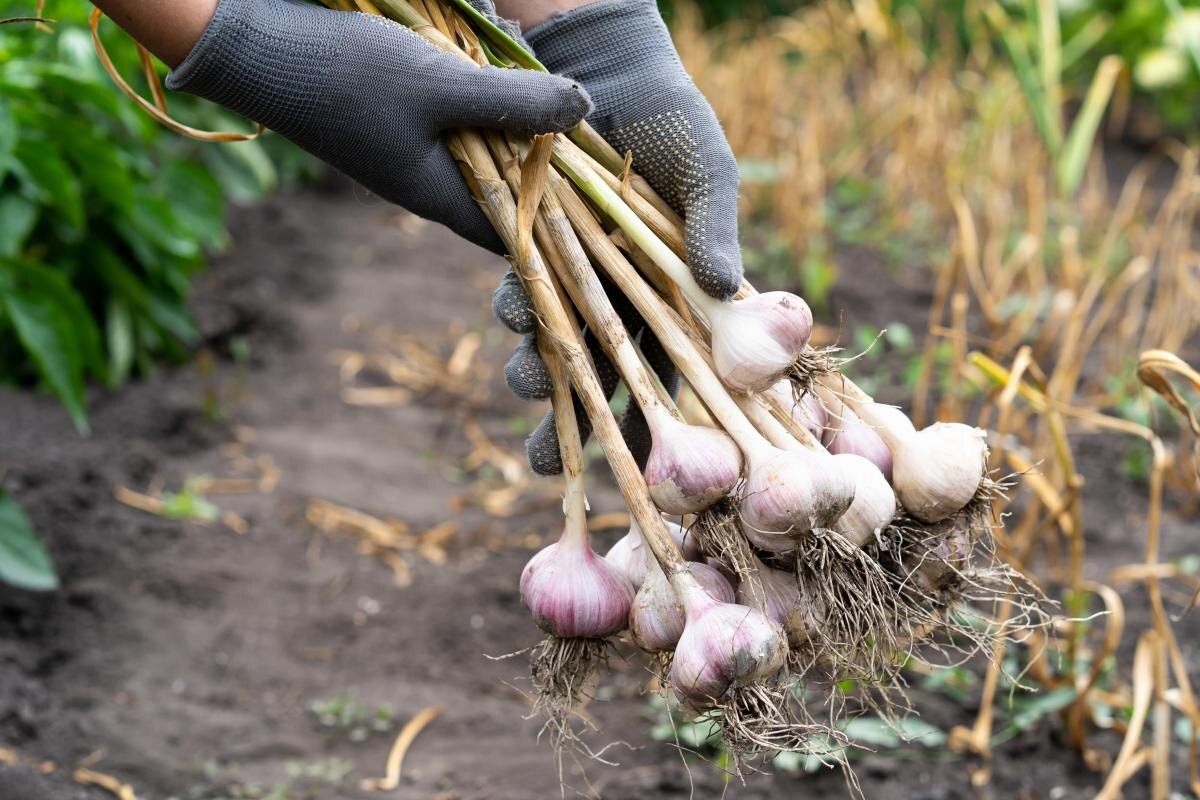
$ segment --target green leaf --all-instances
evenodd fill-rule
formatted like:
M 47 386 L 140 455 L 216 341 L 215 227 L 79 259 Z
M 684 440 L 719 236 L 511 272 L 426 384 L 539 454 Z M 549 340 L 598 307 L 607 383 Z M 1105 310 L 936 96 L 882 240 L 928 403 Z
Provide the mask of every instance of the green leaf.
M 39 207 L 35 203 L 17 194 L 8 194 L 0 197 L 0 258 L 12 258 L 19 255 L 27 238 L 37 221 Z
M 16 262 L 12 268 L 18 279 L 26 284 L 33 293 L 45 296 L 62 308 L 71 321 L 84 370 L 99 378 L 105 378 L 106 368 L 100 334 L 90 310 L 80 295 L 71 285 L 67 278 L 52 267 Z
M 1075 701 L 1078 695 L 1074 687 L 1063 687 L 1036 696 L 1030 700 L 1018 704 L 1017 710 L 1010 718 L 1008 726 L 1010 732 L 1024 731 L 1046 716 L 1057 712 L 1068 706 Z
M 5 292 L 2 301 L 22 344 L 31 357 L 39 373 L 65 406 L 78 431 L 85 434 L 88 429 L 84 407 L 84 359 L 76 327 L 78 322 L 53 296 L 31 290 L 18 271 L 17 279 L 9 291 Z
M 50 556 L 37 537 L 28 518 L 19 505 L 0 487 L 0 580 L 21 588 L 44 591 L 58 588 L 59 584 Z
M 105 325 L 107 348 L 109 353 L 108 380 L 110 386 L 118 386 L 125 382 L 130 374 L 134 358 L 135 342 L 132 322 L 127 305 L 114 296 L 108 303 Z
M 1082 106 L 1069 133 L 1066 145 L 1058 161 L 1058 177 L 1060 190 L 1067 195 L 1073 195 L 1082 179 L 1102 117 L 1112 95 L 1118 77 L 1124 68 L 1124 63 L 1119 56 L 1107 56 L 1101 60 Z
M 88 187 L 113 205 L 118 212 L 128 213 L 133 205 L 135 193 L 133 181 L 130 176 L 130 167 L 120 150 L 109 140 L 95 134 L 82 125 L 74 124 L 66 127 L 66 154 L 76 167 Z
M 84 208 L 79 184 L 68 165 L 54 145 L 47 141 L 32 139 L 21 139 L 15 149 L 16 162 L 13 168 L 27 187 L 37 198 L 54 206 L 72 227 L 81 228 L 85 225 Z
M 197 239 L 209 248 L 223 248 L 229 243 L 225 225 L 224 202 L 220 183 L 216 180 L 208 169 L 198 163 L 181 161 L 170 161 L 159 173 L 163 193 L 173 199 L 173 210 L 180 223 L 186 226 Z
M 13 152 L 17 139 L 17 126 L 7 104 L 0 98 L 0 181 L 4 178 L 11 166 Z
M 877 717 L 869 716 L 850 718 L 841 727 L 842 732 L 852 741 L 858 744 L 873 748 L 892 749 L 899 747 L 902 743 L 901 738 L 889 728 L 885 722 Z
M 150 320 L 157 326 L 169 332 L 184 343 L 192 343 L 199 337 L 184 308 L 169 302 L 151 291 L 112 251 L 102 248 L 93 253 L 93 262 L 97 270 L 104 278 L 114 293 L 126 301 L 132 311 Z M 145 341 L 139 336 L 137 341 Z
M 179 493 L 168 493 L 164 498 L 161 515 L 168 519 L 212 522 L 218 519 L 219 511 L 217 507 L 203 496 L 190 487 L 185 486 Z
M 947 740 L 947 736 L 944 731 L 914 715 L 910 715 L 895 722 L 893 727 L 905 742 L 914 742 L 926 747 L 934 748 L 943 746 Z

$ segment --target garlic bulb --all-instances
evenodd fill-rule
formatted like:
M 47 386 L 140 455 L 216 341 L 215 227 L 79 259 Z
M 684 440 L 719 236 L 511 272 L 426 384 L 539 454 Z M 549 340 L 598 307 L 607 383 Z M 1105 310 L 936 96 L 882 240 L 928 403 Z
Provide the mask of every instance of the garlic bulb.
M 823 615 L 819 599 L 811 598 L 802 593 L 796 575 L 769 567 L 754 556 L 751 568 L 753 577 L 739 585 L 737 593 L 737 602 L 756 609 L 780 625 L 786 633 L 790 645 L 794 647 L 802 645 L 814 637 Z
M 827 411 L 817 396 L 811 392 L 805 392 L 800 399 L 796 400 L 792 382 L 788 379 L 775 384 L 770 390 L 786 408 L 790 409 L 791 415 L 794 421 L 805 428 L 817 439 L 822 439 L 829 421 Z
M 644 581 L 649 550 L 636 523 L 632 522 L 629 532 L 616 542 L 605 555 L 605 559 L 619 568 L 635 589 L 640 588 Z M 668 520 L 664 521 L 675 545 L 686 561 L 704 561 L 704 556 L 695 536 L 677 524 Z
M 738 391 L 764 391 L 783 377 L 809 342 L 813 323 L 811 311 L 803 299 L 791 293 L 775 291 L 728 302 L 710 301 L 702 308 L 709 320 L 713 361 L 717 374 L 726 385 Z
M 743 526 L 747 538 L 757 546 L 776 552 L 784 552 L 792 548 L 791 539 L 813 529 L 830 527 L 852 503 L 855 490 L 854 479 L 827 453 L 806 450 L 786 451 L 771 447 L 755 449 L 749 460 L 750 464 L 741 507 Z
M 703 560 L 706 565 L 718 571 L 730 586 L 736 590 L 739 584 L 739 580 L 737 575 L 723 564 L 719 559 L 711 557 L 706 557 Z
M 936 522 L 947 518 L 965 507 L 977 494 L 986 470 L 987 448 L 985 431 L 960 423 L 935 423 L 918 432 L 900 409 L 866 401 L 852 401 L 855 410 L 864 421 L 876 429 L 891 450 L 893 458 L 893 484 L 898 498 L 906 511 L 923 522 Z
M 926 593 L 935 594 L 952 586 L 962 571 L 968 566 L 973 547 L 971 529 L 968 520 L 951 518 L 930 526 L 925 532 L 925 538 L 909 548 L 904 560 L 904 566 L 912 583 Z
M 659 565 L 655 562 L 647 565 L 646 579 L 636 594 L 630 614 L 629 627 L 633 640 L 638 647 L 649 652 L 661 652 L 673 650 L 682 634 L 685 624 L 685 615 L 683 606 Z M 732 587 L 718 571 L 703 563 L 691 563 L 687 569 L 708 595 L 721 602 L 734 602 L 734 592 Z
M 870 541 L 888 525 L 896 515 L 897 503 L 895 492 L 875 464 L 860 455 L 844 453 L 832 456 L 854 480 L 855 490 L 853 501 L 845 512 L 833 525 L 833 529 L 860 547 Z
M 652 412 L 646 416 L 652 435 L 652 447 L 644 472 L 652 499 L 662 512 L 675 515 L 699 512 L 727 495 L 740 479 L 742 466 L 741 453 L 728 434 L 715 428 L 690 425 L 680 421 L 665 411 Z
M 746 606 L 720 602 L 712 598 L 689 576 L 675 575 L 672 579 L 685 608 L 686 622 L 676 647 L 671 669 L 672 688 L 680 701 L 699 711 L 717 706 L 731 687 L 752 683 L 773 675 L 783 666 L 787 653 L 787 639 L 779 625 L 757 610 Z
M 837 418 L 831 419 L 822 438 L 822 442 L 830 453 L 835 455 L 851 454 L 863 457 L 875 465 L 889 483 L 892 479 L 893 469 L 893 456 L 887 445 L 876 431 L 864 423 L 848 409 L 843 408 Z
M 547 633 L 560 638 L 602 638 L 625 630 L 635 591 L 621 570 L 594 552 L 589 545 L 586 526 L 577 523 L 569 516 L 567 526 L 559 541 L 539 551 L 525 566 L 520 579 L 520 592 L 523 601 L 532 614 L 537 625 Z

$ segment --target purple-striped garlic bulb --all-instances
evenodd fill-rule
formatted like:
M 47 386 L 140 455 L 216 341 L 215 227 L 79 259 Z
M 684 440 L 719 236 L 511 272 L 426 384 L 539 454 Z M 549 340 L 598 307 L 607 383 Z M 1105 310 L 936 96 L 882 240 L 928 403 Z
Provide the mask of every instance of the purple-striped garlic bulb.
M 560 540 L 536 553 L 525 566 L 520 579 L 520 594 L 538 626 L 547 633 L 560 638 L 603 638 L 625 630 L 635 590 L 620 569 L 593 551 L 590 545 L 585 518 L 569 516 Z
M 812 330 L 813 320 L 810 308 L 802 298 L 788 292 L 772 291 L 733 301 L 714 301 L 704 304 L 702 310 L 709 319 L 713 360 L 717 374 L 726 385 L 738 391 L 764 391 L 780 380 L 791 368 L 809 342 Z
M 685 625 L 675 649 L 670 675 L 672 687 L 679 700 L 696 711 L 719 706 L 730 688 L 754 683 L 774 675 L 783 666 L 788 650 L 787 639 L 781 627 L 758 610 L 742 605 L 721 602 L 712 597 L 686 572 L 670 576 L 685 609 Z
M 742 468 L 741 453 L 729 435 L 716 428 L 688 424 L 679 420 L 664 408 L 647 409 L 646 420 L 651 432 L 652 446 L 644 471 L 644 475 L 652 498 L 659 509 L 666 514 L 679 515 L 702 511 L 727 495 L 740 479 Z

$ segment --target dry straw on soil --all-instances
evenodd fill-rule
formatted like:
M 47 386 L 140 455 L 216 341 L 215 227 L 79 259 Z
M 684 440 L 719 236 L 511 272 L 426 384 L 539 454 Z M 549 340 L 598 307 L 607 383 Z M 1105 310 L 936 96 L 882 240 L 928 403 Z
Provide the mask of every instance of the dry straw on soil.
M 750 232 L 765 225 L 784 238 L 798 261 L 832 237 L 827 198 L 841 180 L 869 181 L 877 190 L 875 222 L 906 241 L 931 242 L 930 281 L 935 285 L 928 340 L 913 401 L 914 421 L 964 418 L 972 409 L 991 434 L 993 469 L 1025 474 L 1016 492 L 1003 504 L 1014 521 L 997 535 L 998 556 L 1040 586 L 1066 588 L 1070 613 L 1109 612 L 1103 620 L 1065 625 L 1054 637 L 1033 636 L 1027 653 L 1029 676 L 1047 688 L 1073 686 L 1079 697 L 1064 713 L 1069 741 L 1093 767 L 1110 767 L 1101 797 L 1113 797 L 1138 770 L 1149 764 L 1155 796 L 1165 797 L 1170 781 L 1171 716 L 1182 713 L 1200 730 L 1200 714 L 1162 595 L 1163 582 L 1179 582 L 1193 595 L 1197 580 L 1158 558 L 1164 491 L 1169 485 L 1195 510 L 1197 456 L 1184 441 L 1173 449 L 1147 427 L 1112 415 L 1123 394 L 1151 389 L 1166 398 L 1195 434 L 1198 429 L 1186 392 L 1200 388 L 1200 376 L 1179 358 L 1200 330 L 1200 252 L 1196 227 L 1200 208 L 1200 155 L 1172 141 L 1113 183 L 1098 145 L 1078 190 L 1067 194 L 1056 185 L 1055 170 L 1014 73 L 989 47 L 961 53 L 951 30 L 933 32 L 944 58 L 929 60 L 918 45 L 918 21 L 888 18 L 874 2 L 847 4 L 830 2 L 754 29 L 735 24 L 707 33 L 685 9 L 674 30 L 685 62 L 714 104 L 740 159 L 760 166 L 742 187 Z M 1071 436 L 1087 430 L 1141 437 L 1151 453 L 1144 562 L 1114 571 L 1107 584 L 1084 580 L 1085 542 L 1081 487 Z M 1124 614 L 1118 586 L 1142 582 L 1153 610 L 1153 626 L 1137 635 L 1137 653 L 1102 699 L 1131 711 L 1120 753 L 1102 755 L 1089 744 L 1103 663 L 1122 643 Z M 1002 652 L 997 652 L 985 683 L 982 710 L 973 728 L 956 730 L 953 744 L 984 759 L 974 779 L 985 784 Z M 935 394 L 935 349 L 943 339 L 952 343 L 951 371 Z M 1200 792 L 1200 760 L 1193 740 L 1189 758 L 1191 791 Z M 968 388 L 986 391 L 984 402 L 966 400 Z M 1170 185 L 1153 184 L 1168 172 Z

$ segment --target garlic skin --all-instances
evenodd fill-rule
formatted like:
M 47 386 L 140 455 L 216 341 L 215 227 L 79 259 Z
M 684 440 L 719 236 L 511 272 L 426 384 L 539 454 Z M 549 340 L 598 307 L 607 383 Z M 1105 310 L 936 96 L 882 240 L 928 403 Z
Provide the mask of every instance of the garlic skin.
M 758 463 L 752 462 L 742 500 L 741 514 L 745 535 L 756 545 L 775 552 L 785 552 L 791 549 L 791 536 L 798 536 L 813 529 L 831 527 L 852 503 L 855 491 L 854 480 L 839 463 L 827 455 L 805 450 L 787 451 L 769 448 Z
M 706 565 L 716 570 L 726 581 L 732 587 L 736 590 L 740 582 L 738 576 L 732 571 L 723 565 L 720 560 L 712 557 L 705 557 L 703 560 Z
M 791 380 L 785 380 L 777 383 L 769 390 L 790 412 L 792 419 L 798 424 L 805 428 L 817 439 L 821 441 L 829 423 L 829 415 L 818 397 L 811 392 L 805 392 L 797 402 Z
M 876 465 L 864 457 L 849 452 L 832 456 L 855 481 L 854 499 L 849 507 L 833 525 L 833 529 L 860 547 L 873 540 L 897 515 L 897 497 L 891 486 Z
M 681 702 L 698 711 L 717 706 L 731 687 L 755 682 L 773 675 L 783 666 L 788 650 L 786 637 L 779 625 L 760 612 L 747 606 L 719 602 L 708 596 L 698 586 L 681 592 L 687 612 L 687 621 L 676 647 L 671 669 L 671 686 Z
M 955 582 L 961 571 L 967 568 L 974 545 L 969 524 L 965 519 L 951 518 L 934 524 L 927 531 L 927 540 L 919 544 L 904 560 L 907 577 L 918 589 L 929 594 L 936 594 L 951 587 Z
M 856 409 L 863 420 L 874 427 L 887 444 L 893 455 L 893 484 L 898 498 L 906 511 L 923 522 L 932 523 L 948 518 L 966 506 L 978 491 L 986 471 L 987 448 L 985 431 L 960 423 L 935 423 L 917 432 L 909 419 L 897 408 L 874 403 L 857 403 Z
M 630 613 L 629 628 L 634 643 L 640 648 L 648 652 L 661 652 L 673 650 L 684 630 L 686 618 L 683 606 L 661 568 L 656 563 L 647 570 L 646 579 L 636 594 Z M 709 596 L 721 602 L 732 603 L 736 593 L 720 572 L 703 563 L 691 563 L 687 569 Z
M 616 542 L 605 555 L 605 559 L 621 570 L 635 590 L 641 587 L 645 579 L 648 549 L 637 525 L 633 522 L 628 533 Z M 696 538 L 679 525 L 668 520 L 664 520 L 670 536 L 686 561 L 703 561 L 704 557 Z
M 651 496 L 659 510 L 667 514 L 680 515 L 702 511 L 727 495 L 740 480 L 742 468 L 742 454 L 730 436 L 720 429 L 685 424 L 665 412 L 650 423 L 652 434 L 652 447 L 644 472 Z
M 625 630 L 635 591 L 623 572 L 590 549 L 585 540 L 565 534 L 561 540 L 539 551 L 526 565 L 520 578 L 520 595 L 539 628 L 549 634 L 562 638 L 603 638 Z
M 874 429 L 864 423 L 848 409 L 843 409 L 840 417 L 825 431 L 822 442 L 829 452 L 834 455 L 851 454 L 863 457 L 872 463 L 883 475 L 890 484 L 893 478 L 893 455 L 885 442 Z
M 717 374 L 726 385 L 735 390 L 744 392 L 763 391 L 775 384 L 791 367 L 808 343 L 811 335 L 813 320 L 808 304 L 799 296 L 786 292 L 772 291 L 730 302 L 715 302 L 705 309 L 710 321 L 712 355 Z
M 755 557 L 753 567 L 761 592 L 752 587 L 753 582 L 749 580 L 740 585 L 737 592 L 737 602 L 758 610 L 781 626 L 785 632 L 790 646 L 797 647 L 813 639 L 824 615 L 824 610 L 816 599 L 810 598 L 801 592 L 796 575 L 768 567 Z

